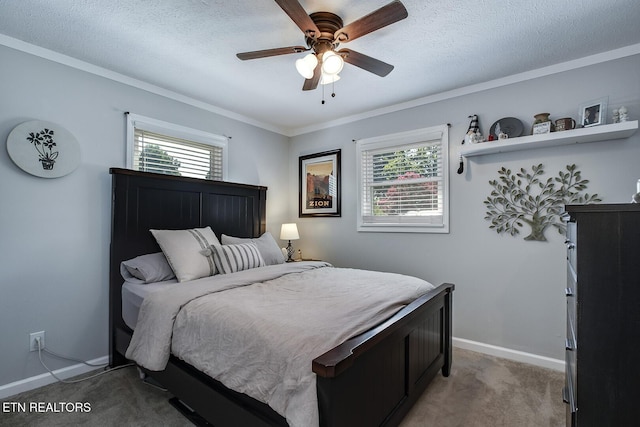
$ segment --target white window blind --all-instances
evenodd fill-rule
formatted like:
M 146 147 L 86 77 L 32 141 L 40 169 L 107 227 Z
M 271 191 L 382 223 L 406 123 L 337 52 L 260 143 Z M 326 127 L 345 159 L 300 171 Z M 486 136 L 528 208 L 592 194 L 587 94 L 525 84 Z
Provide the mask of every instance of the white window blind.
M 430 128 L 358 141 L 360 202 L 358 231 L 448 232 L 448 214 L 447 210 L 448 188 L 448 126 L 439 126 L 434 128 Z
M 128 145 L 127 166 L 135 170 L 190 177 L 214 180 L 223 180 L 226 175 L 226 154 L 227 138 L 159 121 L 152 119 L 129 115 L 128 126 Z

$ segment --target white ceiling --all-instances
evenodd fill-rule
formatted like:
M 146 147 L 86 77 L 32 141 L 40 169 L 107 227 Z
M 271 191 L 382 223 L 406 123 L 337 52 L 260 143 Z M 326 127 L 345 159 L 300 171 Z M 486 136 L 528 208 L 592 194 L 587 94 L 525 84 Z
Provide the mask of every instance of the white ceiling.
M 408 18 L 346 44 L 341 45 L 394 65 L 395 69 L 384 79 L 347 63 L 335 87 L 336 97 L 331 98 L 331 85 L 325 86 L 326 103 L 322 105 L 322 85 L 313 91 L 302 92 L 303 79 L 295 69 L 294 62 L 303 53 L 245 61 L 235 58 L 238 52 L 305 44 L 302 32 L 273 0 L 224 1 L 215 0 L 0 0 L 0 41 L 17 40 L 53 51 L 193 99 L 283 134 L 293 135 L 321 124 L 465 87 L 640 43 L 640 0 L 401 0 L 408 11 Z M 387 4 L 392 0 L 299 0 L 307 12 L 328 11 L 338 14 L 347 24 Z

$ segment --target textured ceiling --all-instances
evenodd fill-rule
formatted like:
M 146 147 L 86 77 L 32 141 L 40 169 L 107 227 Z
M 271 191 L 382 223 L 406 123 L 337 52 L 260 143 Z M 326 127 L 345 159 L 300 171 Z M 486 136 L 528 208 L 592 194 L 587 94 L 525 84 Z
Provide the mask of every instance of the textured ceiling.
M 235 58 L 238 52 L 305 44 L 301 31 L 273 0 L 224 1 L 220 0 L 0 0 L 0 34 L 74 58 L 203 102 L 285 134 L 295 134 L 320 124 L 444 92 L 640 43 L 640 2 L 636 0 L 402 0 L 409 13 L 409 18 L 342 45 L 394 65 L 395 69 L 384 79 L 347 63 L 335 87 L 336 97 L 331 97 L 331 85 L 323 87 L 326 103 L 322 105 L 322 86 L 313 91 L 302 92 L 303 78 L 295 71 L 294 61 L 304 53 L 245 61 Z M 328 11 L 338 14 L 347 24 L 387 4 L 391 0 L 299 0 L 307 12 Z

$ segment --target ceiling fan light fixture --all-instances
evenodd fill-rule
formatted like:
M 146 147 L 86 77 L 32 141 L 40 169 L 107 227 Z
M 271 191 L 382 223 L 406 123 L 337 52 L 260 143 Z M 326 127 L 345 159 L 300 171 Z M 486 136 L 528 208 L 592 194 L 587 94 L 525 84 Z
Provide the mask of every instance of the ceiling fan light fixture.
M 306 46 L 292 46 L 238 53 L 236 56 L 241 60 L 245 60 L 312 51 L 314 52 L 296 61 L 296 67 L 299 73 L 306 79 L 301 90 L 307 91 L 316 89 L 322 79 L 324 84 L 335 82 L 344 65 L 345 59 L 350 64 L 377 75 L 383 77 L 393 71 L 393 66 L 376 59 L 349 49 L 342 49 L 335 51 L 341 43 L 350 42 L 408 17 L 408 12 L 400 0 L 393 0 L 389 3 L 358 19 L 345 26 L 341 17 L 334 13 L 321 11 L 308 14 L 301 4 L 301 0 L 274 0 L 304 33 Z M 332 78 L 328 76 L 337 76 Z
M 344 65 L 343 57 L 330 50 L 323 54 L 322 61 L 322 70 L 323 74 L 330 75 L 337 75 L 342 69 Z
M 334 83 L 340 79 L 341 77 L 337 74 L 333 74 L 331 75 L 322 73 L 320 81 L 319 83 L 322 85 L 331 84 L 329 83 Z
M 297 70 L 304 78 L 309 79 L 313 77 L 314 71 L 318 63 L 318 60 L 315 54 L 310 53 L 304 57 L 297 60 L 295 64 Z

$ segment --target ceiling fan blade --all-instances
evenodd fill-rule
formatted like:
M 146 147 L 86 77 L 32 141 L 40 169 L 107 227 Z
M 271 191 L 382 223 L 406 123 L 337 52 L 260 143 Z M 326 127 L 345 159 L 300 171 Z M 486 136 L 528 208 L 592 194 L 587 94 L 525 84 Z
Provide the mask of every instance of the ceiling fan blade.
M 379 76 L 384 77 L 390 73 L 394 68 L 394 66 L 379 60 L 350 49 L 342 49 L 337 52 L 343 57 L 345 62 L 356 66 Z
M 346 42 L 351 41 L 379 29 L 406 18 L 408 13 L 404 5 L 398 0 L 396 0 L 369 14 L 349 24 L 334 33 L 334 40 L 341 42 Z
M 308 79 L 305 80 L 302 91 L 314 90 L 316 89 L 319 83 L 321 76 L 321 63 L 319 60 L 319 62 L 314 70 L 314 74 L 313 74 L 312 78 Z
M 303 32 L 307 36 L 314 38 L 320 35 L 320 32 L 317 26 L 297 0 L 274 0 Z
M 270 49 L 238 53 L 237 57 L 242 60 L 247 60 L 268 57 L 280 55 L 290 54 L 302 52 L 310 50 L 310 49 L 303 46 L 289 46 L 291 47 L 286 47 Z

